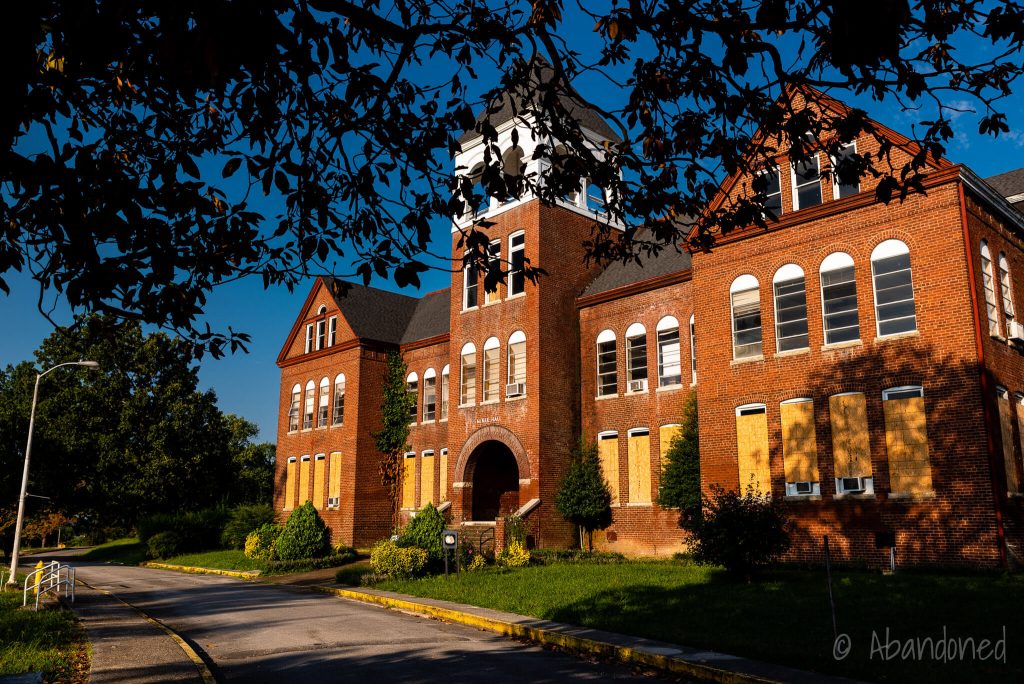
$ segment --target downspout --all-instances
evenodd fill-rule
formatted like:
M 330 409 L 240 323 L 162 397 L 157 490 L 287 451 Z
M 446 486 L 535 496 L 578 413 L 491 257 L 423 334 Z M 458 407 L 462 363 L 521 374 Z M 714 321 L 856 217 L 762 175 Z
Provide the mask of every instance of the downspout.
M 1002 512 L 1002 502 L 999 492 L 1000 484 L 997 472 L 997 462 L 993 437 L 994 426 L 990 403 L 990 387 L 984 361 L 984 344 L 979 305 L 976 286 L 977 282 L 973 258 L 973 249 L 969 232 L 963 181 L 958 182 L 958 191 L 968 275 L 970 283 L 969 289 L 975 326 L 976 345 L 981 388 L 983 413 L 986 430 L 986 443 L 989 459 L 1000 563 L 1001 568 L 1007 566 L 1005 534 Z

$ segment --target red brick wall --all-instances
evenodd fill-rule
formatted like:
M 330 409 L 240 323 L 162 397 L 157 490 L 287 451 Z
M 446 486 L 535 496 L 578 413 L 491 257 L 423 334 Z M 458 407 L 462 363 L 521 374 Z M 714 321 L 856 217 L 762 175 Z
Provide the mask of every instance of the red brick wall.
M 403 351 L 403 358 L 410 371 L 418 374 L 417 422 L 410 427 L 409 445 L 417 455 L 413 463 L 416 470 L 415 502 L 417 510 L 425 504 L 426 498 L 425 493 L 421 491 L 422 477 L 422 469 L 425 463 L 434 469 L 434 482 L 433 500 L 435 507 L 444 499 L 450 499 L 448 492 L 439 492 L 440 474 L 441 450 L 448 447 L 448 427 L 447 420 L 440 420 L 441 401 L 441 369 L 450 362 L 449 343 L 445 342 Z M 431 368 L 436 372 L 436 408 L 435 421 L 423 422 L 424 392 L 424 373 Z M 428 450 L 434 450 L 434 457 L 425 460 L 421 455 Z

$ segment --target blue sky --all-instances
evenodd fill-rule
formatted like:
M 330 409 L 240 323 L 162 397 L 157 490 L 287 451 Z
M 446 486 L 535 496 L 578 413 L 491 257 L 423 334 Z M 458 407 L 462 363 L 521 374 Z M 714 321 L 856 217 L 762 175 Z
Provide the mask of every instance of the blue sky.
M 264 290 L 258 278 L 231 284 L 216 291 L 209 298 L 205 319 L 215 328 L 224 329 L 229 325 L 253 335 L 249 354 L 237 353 L 218 360 L 203 359 L 200 374 L 202 387 L 216 390 L 223 410 L 244 416 L 260 426 L 260 439 L 275 441 L 279 375 L 275 360 L 313 280 L 291 293 L 283 288 Z M 968 165 L 981 176 L 985 177 L 1024 166 L 1024 88 L 1023 84 L 1019 92 L 1001 103 L 1001 108 L 1007 115 L 1012 132 L 997 139 L 977 135 L 977 116 L 969 113 L 955 116 L 956 139 L 948 145 L 947 156 L 951 161 Z M 0 340 L 0 365 L 31 359 L 32 353 L 53 328 L 37 309 L 38 288 L 27 274 L 7 273 L 5 277 L 11 287 L 11 296 L 0 295 L 0 320 L 3 324 Z M 876 119 L 907 135 L 918 118 L 914 112 L 902 112 L 895 105 L 874 103 L 865 98 L 854 98 L 833 90 L 833 95 L 852 105 L 863 107 Z M 593 97 L 599 105 L 615 107 L 608 99 L 619 95 L 613 89 L 601 88 L 587 79 L 576 84 L 584 95 Z M 400 290 L 406 294 L 417 294 L 448 287 L 450 275 L 443 271 L 432 271 L 424 274 L 420 291 Z M 434 227 L 434 249 L 444 255 L 449 249 L 450 225 L 440 221 Z M 58 301 L 51 316 L 59 323 L 69 322 L 72 313 Z M 398 290 L 391 282 L 375 281 L 376 286 Z M 277 213 L 272 206 L 260 207 L 267 216 Z M 582 42 L 594 41 L 591 34 L 578 36 Z M 482 81 L 481 88 L 492 85 Z

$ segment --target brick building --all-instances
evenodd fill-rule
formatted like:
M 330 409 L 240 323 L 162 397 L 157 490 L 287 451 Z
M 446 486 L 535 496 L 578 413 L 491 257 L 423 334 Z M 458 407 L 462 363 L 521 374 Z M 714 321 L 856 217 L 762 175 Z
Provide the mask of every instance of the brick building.
M 459 264 L 459 221 L 487 217 L 493 258 L 506 262 L 508 274 L 495 292 L 485 292 L 481 273 L 456 269 L 450 288 L 417 298 L 354 285 L 341 297 L 330 278 L 317 278 L 277 361 L 282 370 L 275 505 L 283 513 L 311 499 L 338 540 L 364 547 L 389 534 L 390 523 L 371 434 L 377 427 L 386 352 L 400 349 L 409 368 L 408 386 L 417 399 L 405 464 L 401 507 L 406 518 L 430 501 L 478 539 L 493 533 L 503 516 L 516 511 L 526 519 L 536 545 L 572 545 L 575 533 L 554 510 L 554 495 L 578 435 L 595 440 L 613 496 L 613 524 L 595 538 L 603 548 L 641 554 L 671 554 L 685 543 L 675 513 L 655 505 L 665 449 L 676 432 L 688 393 L 698 394 L 702 486 L 751 487 L 783 500 L 793 524 L 792 560 L 818 558 L 824 534 L 841 561 L 887 563 L 891 547 L 900 563 L 996 565 L 1024 550 L 1022 446 L 1024 433 L 1024 325 L 1016 321 L 1014 275 L 1024 272 L 1024 169 L 982 181 L 965 166 L 934 159 L 924 182 L 927 193 L 886 204 L 876 202 L 872 177 L 849 185 L 835 181 L 829 156 L 821 152 L 802 164 L 790 163 L 785 155 L 762 161 L 759 181 L 739 175 L 725 179 L 711 209 L 758 191 L 780 218 L 768 227 L 732 231 L 707 253 L 668 249 L 640 264 L 615 264 L 603 269 L 585 262 L 582 244 L 602 215 L 603 190 L 583 180 L 581 191 L 549 206 L 530 196 L 508 202 L 495 198 L 453 223 L 452 254 Z M 489 112 L 507 168 L 542 175 L 544 162 L 534 159 L 529 117 L 505 105 Z M 594 148 L 616 136 L 592 111 L 574 107 Z M 468 132 L 454 164 L 472 171 L 484 157 L 483 139 Z M 909 140 L 877 123 L 898 164 L 916 152 Z M 526 259 L 551 273 L 532 284 L 521 272 Z M 844 108 L 817 93 L 812 105 L 793 93 L 796 106 Z M 877 149 L 875 136 L 848 145 L 862 153 Z

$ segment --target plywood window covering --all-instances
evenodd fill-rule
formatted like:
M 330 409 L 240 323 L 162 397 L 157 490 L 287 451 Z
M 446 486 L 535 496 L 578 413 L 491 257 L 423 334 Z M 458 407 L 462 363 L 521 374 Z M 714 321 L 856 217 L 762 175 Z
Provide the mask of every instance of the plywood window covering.
M 932 483 L 929 456 L 923 388 L 919 387 L 900 387 L 883 391 L 883 405 L 890 478 L 890 489 L 892 493 L 924 494 L 932 491 Z
M 299 489 L 297 501 L 299 505 L 303 505 L 309 499 L 310 491 L 311 459 L 310 455 L 303 455 L 300 460 L 299 485 Z
M 598 436 L 598 444 L 599 458 L 603 474 L 611 492 L 611 505 L 619 505 L 619 466 L 618 433 L 605 433 Z
M 866 407 L 866 399 L 864 393 L 847 393 L 830 396 L 829 403 L 835 478 L 860 477 L 872 477 L 869 435 Z
M 420 466 L 421 470 L 420 485 L 420 503 L 421 507 L 427 505 L 427 503 L 435 504 L 434 489 L 435 474 L 434 463 L 434 450 L 423 451 Z
M 661 469 L 663 473 L 667 463 L 667 454 L 671 446 L 671 442 L 682 432 L 682 426 L 677 424 L 665 425 L 659 428 L 659 450 Z
M 295 483 L 296 457 L 289 457 L 286 466 L 285 497 L 284 510 L 293 510 L 295 506 Z
M 1013 437 L 1012 416 L 1013 410 L 1010 405 L 1009 394 L 1005 388 L 997 387 L 998 407 L 1002 445 L 1007 486 L 1007 492 L 1012 493 L 1021 492 L 1021 482 L 1017 468 Z
M 402 509 L 415 509 L 416 505 L 415 496 L 416 472 L 416 465 L 415 452 L 405 453 L 403 461 L 402 485 Z
M 314 461 L 313 484 L 313 495 L 312 499 L 314 507 L 318 510 L 323 510 L 325 504 L 326 454 L 316 454 Z
M 448 500 L 447 494 L 448 488 L 448 458 L 449 450 L 445 448 L 440 451 L 439 476 L 439 500 L 443 502 Z
M 806 482 L 819 482 L 819 476 L 813 401 L 807 397 L 783 402 L 780 407 L 785 478 L 787 483 Z
M 740 493 L 746 493 L 751 486 L 757 494 L 768 495 L 771 491 L 769 447 L 766 408 L 765 404 L 748 404 L 736 408 L 737 448 Z
M 649 429 L 635 429 L 628 432 L 627 459 L 629 483 L 629 502 L 635 504 L 651 503 L 651 466 Z
M 340 499 L 341 489 L 341 480 L 342 454 L 339 452 L 331 452 L 329 462 L 329 476 L 328 497 L 334 499 Z

